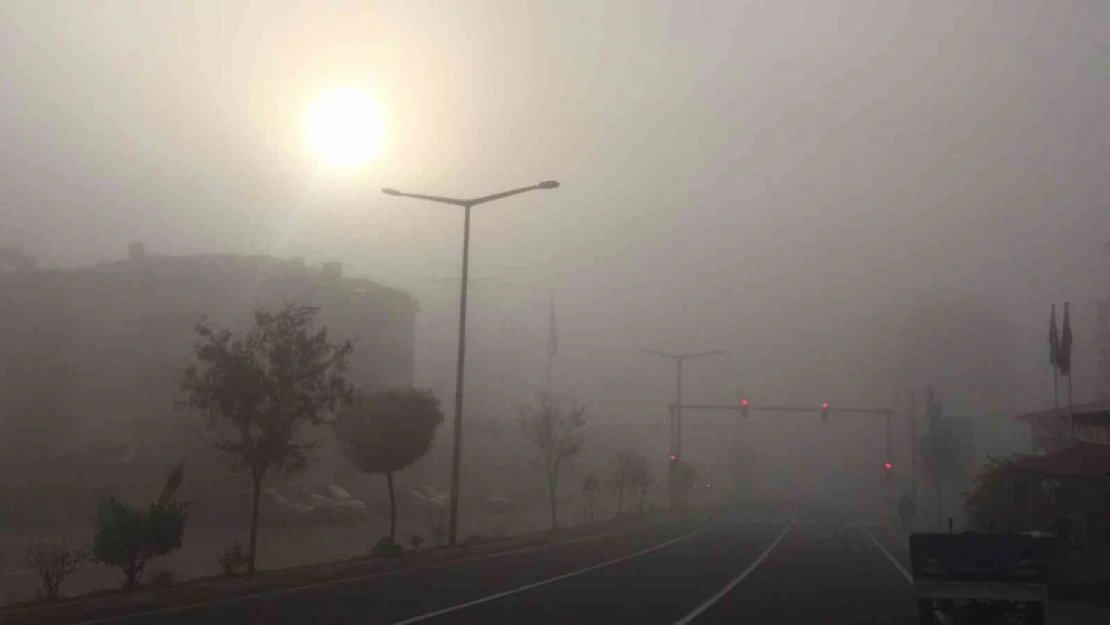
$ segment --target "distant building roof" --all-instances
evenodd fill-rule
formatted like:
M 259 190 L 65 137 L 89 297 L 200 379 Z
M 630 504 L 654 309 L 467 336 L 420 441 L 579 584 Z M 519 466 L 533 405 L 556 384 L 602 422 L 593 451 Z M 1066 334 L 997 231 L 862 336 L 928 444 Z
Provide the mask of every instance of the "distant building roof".
M 1110 422 L 1110 399 L 1104 399 L 1096 401 L 1074 404 L 1071 410 L 1072 415 L 1076 421 L 1101 422 Z M 1030 424 L 1048 419 L 1057 419 L 1068 414 L 1068 409 L 1066 405 L 1062 405 L 1059 409 L 1050 408 L 1017 415 L 1013 418 Z
M 1016 415 L 1016 419 L 1029 425 L 1036 446 L 1052 454 L 1064 450 L 1074 441 L 1110 447 L 1110 400 L 1103 400 L 1072 405 L 1070 419 L 1068 408 L 1064 406 Z
M 1018 458 L 1006 470 L 1022 473 L 1039 475 L 1045 477 L 1110 477 L 1110 445 L 1092 443 L 1080 441 L 1061 450 L 1044 455 L 1031 455 Z
M 419 309 L 417 301 L 407 292 L 366 279 L 342 276 L 342 263 L 326 262 L 319 267 L 306 266 L 301 256 L 288 259 L 264 255 L 244 255 L 222 254 L 175 256 L 150 253 L 144 250 L 136 254 L 136 247 L 141 248 L 141 244 L 132 244 L 128 259 L 91 265 L 44 271 L 42 277 L 48 280 L 82 279 L 89 275 L 106 276 L 118 275 L 124 277 L 137 271 L 154 274 L 167 280 L 216 275 L 229 279 L 246 274 L 279 277 L 283 275 L 326 278 L 356 293 L 372 296 L 379 301 L 388 301 L 394 304 Z

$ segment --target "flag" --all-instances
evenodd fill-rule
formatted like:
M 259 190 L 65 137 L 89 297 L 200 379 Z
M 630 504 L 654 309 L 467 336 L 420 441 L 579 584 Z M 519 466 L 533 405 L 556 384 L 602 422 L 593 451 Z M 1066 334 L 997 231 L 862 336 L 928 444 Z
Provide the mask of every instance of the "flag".
M 552 289 L 550 297 L 549 327 L 548 348 L 548 355 L 553 358 L 557 356 L 557 339 L 556 320 L 554 302 L 553 291 Z
M 1059 364 L 1060 342 L 1055 315 L 1055 304 L 1053 304 L 1051 309 L 1049 337 L 1050 355 L 1050 363 L 1055 369 Z
M 1065 303 L 1060 345 L 1058 356 L 1058 366 L 1061 375 L 1070 375 L 1073 338 L 1070 322 L 1069 307 L 1068 301 Z

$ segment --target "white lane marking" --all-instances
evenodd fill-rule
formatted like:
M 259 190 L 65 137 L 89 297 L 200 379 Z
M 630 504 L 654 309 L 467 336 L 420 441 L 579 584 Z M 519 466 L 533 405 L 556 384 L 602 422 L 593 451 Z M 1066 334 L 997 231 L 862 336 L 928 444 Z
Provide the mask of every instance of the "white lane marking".
M 450 560 L 414 567 L 396 569 L 349 577 L 343 577 L 322 582 L 271 590 L 265 590 L 249 594 L 176 606 L 78 622 L 72 625 L 97 625 L 122 621 L 129 619 L 184 612 L 267 597 L 273 597 L 326 587 L 366 581 L 374 579 L 443 568 L 455 564 L 462 564 L 504 556 L 515 555 L 559 547 L 585 541 L 600 539 L 625 533 L 620 531 L 615 531 L 581 537 L 560 542 L 524 547 L 514 550 L 490 553 Z M 56 607 L 61 604 L 55 604 L 47 607 Z
M 739 584 L 744 581 L 771 552 L 784 537 L 797 520 L 791 520 L 767 549 L 763 551 L 755 561 L 751 564 L 738 576 L 731 581 L 723 588 L 681 619 L 674 625 L 687 625 L 718 601 Z
M 863 531 L 871 540 L 875 545 L 897 569 L 908 582 L 912 585 L 914 585 L 914 578 L 879 542 L 866 527 L 862 527 Z
M 619 558 L 607 561 L 568 573 L 529 584 L 523 586 L 443 609 L 423 614 L 400 621 L 395 622 L 391 625 L 406 625 L 470 607 L 529 590 L 609 566 L 641 556 L 691 538 L 713 527 L 712 525 Z

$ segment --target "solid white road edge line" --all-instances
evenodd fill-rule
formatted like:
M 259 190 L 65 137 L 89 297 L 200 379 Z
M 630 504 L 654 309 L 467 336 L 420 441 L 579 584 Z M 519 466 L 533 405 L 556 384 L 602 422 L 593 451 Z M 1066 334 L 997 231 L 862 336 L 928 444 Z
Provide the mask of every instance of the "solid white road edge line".
M 568 573 L 529 584 L 523 586 L 443 609 L 423 614 L 400 621 L 396 621 L 391 625 L 406 625 L 470 607 L 529 590 L 609 566 L 647 554 L 679 542 L 687 540 L 713 527 L 709 526 L 619 558 L 607 561 Z
M 771 552 L 784 537 L 797 520 L 791 520 L 765 551 L 740 574 L 719 591 L 678 621 L 674 625 L 687 625 L 718 601 L 750 575 L 756 568 Z
M 460 564 L 543 550 L 591 540 L 606 538 L 624 533 L 621 530 L 599 534 L 590 535 L 556 543 L 530 546 L 508 551 L 488 553 L 414 567 L 390 570 L 271 590 L 265 590 L 249 594 L 170 607 L 78 622 L 72 625 L 98 625 L 122 621 L 129 619 L 183 612 L 267 597 L 278 596 L 331 586 L 362 582 L 374 579 L 443 568 L 455 564 Z
M 863 527 L 863 531 L 871 540 L 874 544 L 897 569 L 908 582 L 909 584 L 914 585 L 914 578 L 879 542 L 867 528 Z

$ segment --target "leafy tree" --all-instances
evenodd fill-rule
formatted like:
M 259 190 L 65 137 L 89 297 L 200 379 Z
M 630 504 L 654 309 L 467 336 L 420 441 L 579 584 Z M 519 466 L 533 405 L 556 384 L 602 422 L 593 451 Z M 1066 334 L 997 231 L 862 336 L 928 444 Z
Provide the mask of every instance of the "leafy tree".
M 444 417 L 437 399 L 430 390 L 395 389 L 362 394 L 341 414 L 334 426 L 338 446 L 355 467 L 368 474 L 381 474 L 385 476 L 390 502 L 390 527 L 389 540 L 395 543 L 396 521 L 396 505 L 393 481 L 393 474 L 412 465 L 429 451 L 437 428 L 443 423 Z
M 59 587 L 64 580 L 78 570 L 88 558 L 88 554 L 81 550 L 71 550 L 66 541 L 55 542 L 36 541 L 29 546 L 27 553 L 27 566 L 39 575 L 43 585 L 42 592 L 47 600 L 54 600 L 58 597 Z
M 179 465 L 169 476 L 158 500 L 145 511 L 137 509 L 126 503 L 112 498 L 108 499 L 98 517 L 93 552 L 97 562 L 122 568 L 125 578 L 125 588 L 131 590 L 138 587 L 144 570 L 150 560 L 167 554 L 181 546 L 185 526 L 187 503 L 174 501 L 183 479 L 183 465 Z
M 600 486 L 595 476 L 592 473 L 587 476 L 583 486 L 583 492 L 587 495 L 589 510 L 589 518 L 591 522 L 594 520 L 594 495 L 600 491 Z
M 964 507 L 968 515 L 968 527 L 976 531 L 993 531 L 1010 532 L 1019 530 L 1019 520 L 1015 497 L 1017 482 L 1007 470 L 1013 462 L 1013 458 L 988 456 L 985 464 L 975 478 L 973 485 L 964 495 Z
M 288 475 L 304 470 L 316 446 L 314 441 L 302 439 L 304 428 L 324 422 L 325 413 L 350 400 L 351 388 L 343 377 L 352 348 L 350 341 L 335 345 L 329 341 L 326 328 L 314 332 L 309 329 L 319 308 L 287 304 L 275 314 L 264 310 L 255 311 L 254 327 L 241 338 L 233 338 L 229 331 L 213 329 L 204 319 L 195 327 L 199 338 L 193 351 L 201 366 L 191 362 L 186 369 L 182 389 L 188 396 L 187 407 L 201 410 L 208 420 L 208 429 L 217 433 L 210 440 L 214 446 L 231 457 L 233 470 L 247 470 L 252 481 L 253 491 L 247 571 L 253 572 L 256 564 L 258 521 L 262 481 L 271 469 L 282 471 Z
M 636 494 L 639 512 L 643 515 L 643 499 L 647 489 L 651 485 L 652 478 L 649 464 L 645 456 L 637 450 L 627 449 L 618 453 L 617 460 L 617 466 L 614 471 L 612 479 L 614 484 L 620 493 L 618 513 L 623 503 L 624 491 L 629 488 Z
M 585 407 L 577 404 L 566 406 L 550 393 L 539 393 L 536 406 L 525 412 L 522 423 L 525 436 L 536 445 L 540 453 L 540 464 L 544 471 L 550 502 L 552 528 L 557 530 L 557 488 L 560 468 L 563 462 L 576 456 L 580 453 L 584 443 L 584 434 L 580 431 L 584 426 Z

